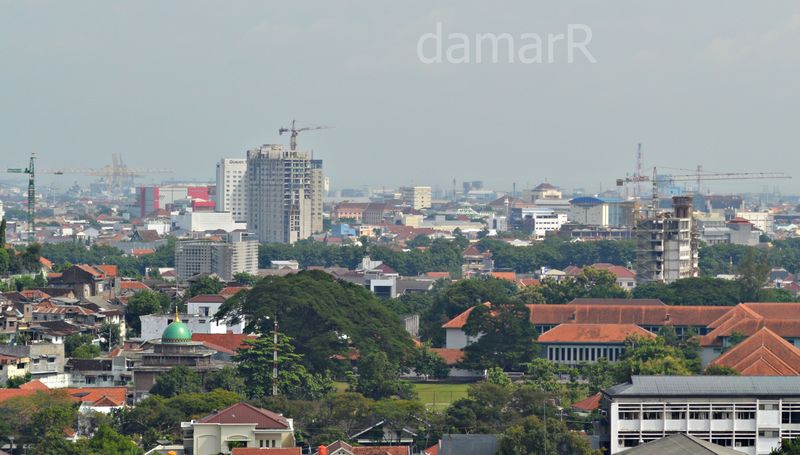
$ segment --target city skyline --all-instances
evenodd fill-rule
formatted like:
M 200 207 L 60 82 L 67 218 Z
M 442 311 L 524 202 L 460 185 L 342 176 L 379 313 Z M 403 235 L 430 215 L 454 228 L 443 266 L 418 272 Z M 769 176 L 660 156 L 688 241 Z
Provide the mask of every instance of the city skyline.
M 794 77 L 799 61 L 792 50 L 800 35 L 800 9 L 789 2 L 773 3 L 754 10 L 741 3 L 691 4 L 692 18 L 670 3 L 643 6 L 630 2 L 612 11 L 600 5 L 533 5 L 514 1 L 501 10 L 485 3 L 385 6 L 354 2 L 351 9 L 322 3 L 307 6 L 243 3 L 234 6 L 137 3 L 114 5 L 46 2 L 0 4 L 0 50 L 8 68 L 1 77 L 5 132 L 0 139 L 6 167 L 16 167 L 34 150 L 44 170 L 107 162 L 110 153 L 121 153 L 133 168 L 163 167 L 175 170 L 174 179 L 213 179 L 214 165 L 221 157 L 244 156 L 245 150 L 265 144 L 287 142 L 276 131 L 298 117 L 306 125 L 332 125 L 336 128 L 300 135 L 298 146 L 325 160 L 332 187 L 427 185 L 448 187 L 451 180 L 484 180 L 489 187 L 521 187 L 545 181 L 595 192 L 634 171 L 636 143 L 644 143 L 645 164 L 724 172 L 779 171 L 800 165 L 791 152 L 798 145 L 791 108 L 800 96 Z M 579 60 L 574 63 L 433 65 L 419 62 L 416 47 L 421 36 L 435 31 L 438 22 L 447 33 L 562 34 L 569 24 L 584 24 L 592 30 L 590 49 L 597 63 Z M 785 192 L 800 192 L 797 180 L 766 183 Z M 736 187 L 761 191 L 765 182 L 738 182 Z

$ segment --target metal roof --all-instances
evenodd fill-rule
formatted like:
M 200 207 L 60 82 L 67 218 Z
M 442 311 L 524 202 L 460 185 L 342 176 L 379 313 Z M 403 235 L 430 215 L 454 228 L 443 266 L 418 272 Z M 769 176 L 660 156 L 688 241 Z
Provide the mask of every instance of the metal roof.
M 726 396 L 748 396 L 753 397 L 770 396 L 777 397 L 800 396 L 800 376 L 777 377 L 773 376 L 633 376 L 631 382 L 614 386 L 604 391 L 606 395 L 612 397 L 678 396 L 682 397 L 695 396 L 703 397 Z
M 674 434 L 618 453 L 621 455 L 700 455 L 704 454 L 709 455 L 742 455 L 743 452 L 741 452 L 711 443 L 687 434 Z

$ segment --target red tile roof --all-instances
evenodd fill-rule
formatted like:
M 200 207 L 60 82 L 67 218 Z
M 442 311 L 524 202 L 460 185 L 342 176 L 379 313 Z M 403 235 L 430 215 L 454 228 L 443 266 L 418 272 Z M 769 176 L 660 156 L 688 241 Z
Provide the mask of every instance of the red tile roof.
M 247 346 L 244 342 L 247 339 L 255 340 L 257 338 L 255 335 L 239 334 L 228 333 L 222 334 L 210 334 L 192 333 L 192 341 L 210 344 L 212 348 L 216 346 L 221 347 L 231 352 L 235 352 L 240 347 Z
M 202 295 L 197 295 L 189 299 L 187 303 L 223 303 L 226 299 L 225 297 L 218 294 L 200 294 Z
M 641 305 L 628 304 L 622 305 L 588 305 L 566 304 L 562 305 L 540 304 L 527 305 L 531 312 L 531 322 L 535 324 L 555 325 L 568 322 L 595 324 L 627 324 L 650 325 L 707 326 L 733 308 L 724 306 L 687 306 Z M 473 308 L 469 308 L 443 325 L 444 328 L 463 328 Z
M 150 290 L 151 288 L 139 281 L 128 280 L 124 280 L 120 282 L 119 281 L 120 289 L 125 290 L 133 290 L 137 291 L 142 290 Z
M 120 406 L 125 404 L 126 400 L 126 387 L 87 387 L 83 388 L 71 388 L 67 389 L 67 394 L 83 403 L 93 404 L 102 401 L 115 403 L 115 406 Z
M 504 272 L 492 271 L 494 272 L 490 272 L 490 276 L 491 276 L 498 279 L 502 279 L 514 282 L 516 282 L 516 273 L 512 271 L 513 272 Z
M 713 329 L 700 340 L 702 346 L 722 346 L 722 338 L 731 336 L 734 332 L 746 335 L 752 335 L 762 328 L 767 327 L 781 337 L 790 338 L 800 338 L 800 303 L 744 303 L 736 306 L 719 318 L 713 321 L 708 326 Z
M 199 420 L 198 423 L 205 424 L 239 424 L 243 423 L 256 424 L 256 429 L 279 429 L 281 430 L 290 428 L 288 420 L 279 414 L 265 409 L 259 408 L 243 402 L 239 402 L 214 414 L 211 414 Z
M 353 455 L 409 455 L 410 451 L 409 447 L 405 446 L 360 446 L 351 448 Z
M 431 348 L 430 350 L 440 356 L 444 360 L 445 364 L 450 365 L 454 365 L 460 362 L 464 358 L 464 354 L 463 350 L 459 349 L 447 348 Z
M 431 271 L 433 272 L 429 272 L 425 273 L 425 276 L 429 278 L 433 278 L 437 279 L 442 278 L 450 278 L 450 272 L 443 272 Z
M 425 455 L 438 455 L 438 447 L 439 449 L 438 443 L 424 450 L 423 453 Z
M 147 248 L 142 248 L 144 249 L 132 249 L 131 251 L 131 255 L 136 257 L 145 255 L 154 254 L 156 250 Z
M 643 337 L 655 338 L 656 335 L 634 324 L 592 324 L 564 323 L 540 335 L 537 340 L 541 343 L 623 343 L 629 335 L 637 335 Z
M 114 265 L 104 264 L 94 266 L 105 274 L 108 277 L 113 278 L 119 276 L 118 266 Z
M 23 290 L 18 292 L 27 299 L 29 300 L 48 299 L 52 296 L 40 290 L 32 290 Z
M 218 294 L 226 298 L 229 298 L 241 291 L 244 290 L 249 290 L 250 288 L 249 287 L 241 286 L 230 286 L 223 288 Z
M 52 270 L 53 266 L 53 262 L 44 257 L 39 256 L 39 263 L 46 268 Z
M 780 336 L 768 328 L 763 328 L 738 344 L 710 363 L 710 365 L 718 365 L 730 367 L 745 376 L 795 376 L 800 375 L 800 350 Z
M 20 389 L 27 390 L 49 390 L 49 387 L 44 384 L 40 380 L 36 379 L 28 382 L 19 386 Z
M 599 408 L 603 393 L 599 392 L 586 398 L 573 404 L 571 408 L 576 409 L 583 411 L 591 411 L 595 410 Z
M 103 278 L 103 272 L 89 265 L 85 264 L 77 264 L 73 266 L 76 267 L 88 273 L 94 277 L 97 278 Z
M 297 447 L 291 448 L 234 448 L 231 455 L 302 455 L 301 448 Z

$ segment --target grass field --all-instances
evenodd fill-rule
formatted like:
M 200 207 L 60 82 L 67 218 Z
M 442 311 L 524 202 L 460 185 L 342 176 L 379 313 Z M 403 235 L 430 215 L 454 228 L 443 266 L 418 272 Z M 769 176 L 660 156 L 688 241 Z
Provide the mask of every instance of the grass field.
M 467 396 L 467 391 L 470 384 L 460 383 L 453 384 L 439 383 L 415 383 L 414 386 L 419 396 L 419 400 L 427 406 L 425 407 L 441 410 L 445 409 L 454 401 Z

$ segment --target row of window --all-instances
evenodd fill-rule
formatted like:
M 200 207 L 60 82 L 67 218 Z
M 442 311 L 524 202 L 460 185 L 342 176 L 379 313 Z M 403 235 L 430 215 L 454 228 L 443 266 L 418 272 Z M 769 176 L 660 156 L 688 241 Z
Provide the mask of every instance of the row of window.
M 666 420 L 685 420 L 687 415 L 687 411 L 654 411 L 619 411 L 619 420 L 663 420 L 666 413 Z M 712 420 L 729 420 L 735 415 L 733 411 L 721 411 L 692 411 L 688 412 L 689 420 L 708 420 L 710 415 Z M 756 416 L 754 411 L 735 411 L 736 420 L 753 420 Z M 800 413 L 790 413 L 784 412 L 784 420 L 787 420 L 786 414 L 792 414 L 792 419 L 797 418 L 797 421 L 784 421 L 784 423 L 800 423 Z

